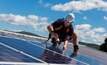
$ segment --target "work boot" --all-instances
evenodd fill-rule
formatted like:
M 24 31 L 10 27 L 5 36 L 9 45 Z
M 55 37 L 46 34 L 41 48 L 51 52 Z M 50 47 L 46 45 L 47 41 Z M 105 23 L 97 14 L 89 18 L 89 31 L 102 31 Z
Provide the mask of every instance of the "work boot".
M 71 53 L 71 57 L 76 57 L 78 53 L 79 48 L 78 45 L 74 45 L 74 49 L 72 55 Z

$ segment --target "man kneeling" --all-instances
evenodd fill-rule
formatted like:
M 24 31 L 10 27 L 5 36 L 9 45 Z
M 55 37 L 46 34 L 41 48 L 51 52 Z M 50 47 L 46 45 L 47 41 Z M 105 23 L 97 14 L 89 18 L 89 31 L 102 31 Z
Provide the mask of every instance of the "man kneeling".
M 51 24 L 51 26 L 50 24 L 47 28 L 49 32 L 49 38 L 53 39 L 52 40 L 51 42 L 53 43 L 53 46 L 56 46 L 62 42 L 64 42 L 64 44 L 63 49 L 66 50 L 67 48 L 68 40 L 71 40 L 73 44 L 73 48 L 74 48 L 72 56 L 76 56 L 79 48 L 78 47 L 77 40 L 77 36 L 74 31 L 72 24 L 73 19 L 75 18 L 74 14 L 70 13 L 70 14 L 66 16 L 66 18 L 59 19 Z

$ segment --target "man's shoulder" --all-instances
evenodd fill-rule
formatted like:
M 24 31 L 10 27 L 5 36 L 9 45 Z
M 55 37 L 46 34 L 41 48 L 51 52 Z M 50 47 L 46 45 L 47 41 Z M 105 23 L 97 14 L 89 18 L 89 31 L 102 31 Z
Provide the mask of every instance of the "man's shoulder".
M 64 18 L 60 18 L 58 19 L 51 24 L 59 24 L 64 22 L 66 20 Z
M 65 19 L 64 18 L 60 18 L 55 21 L 56 22 L 64 22 Z

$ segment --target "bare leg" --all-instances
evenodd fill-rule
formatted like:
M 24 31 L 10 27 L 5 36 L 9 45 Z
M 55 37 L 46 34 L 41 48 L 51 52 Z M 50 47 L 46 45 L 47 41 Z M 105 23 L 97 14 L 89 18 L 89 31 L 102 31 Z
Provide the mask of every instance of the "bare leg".
M 72 41 L 74 46 L 77 45 L 78 45 L 77 40 L 77 36 L 74 32 L 72 35 Z
M 73 48 L 74 48 L 72 56 L 76 56 L 78 52 L 79 48 L 78 47 L 77 39 L 77 35 L 74 33 L 73 32 L 72 36 Z

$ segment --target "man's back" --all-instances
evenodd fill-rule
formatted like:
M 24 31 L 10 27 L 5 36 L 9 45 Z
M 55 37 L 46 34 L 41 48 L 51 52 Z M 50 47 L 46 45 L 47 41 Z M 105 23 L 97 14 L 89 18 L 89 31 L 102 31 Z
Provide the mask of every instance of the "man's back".
M 64 27 L 64 22 L 65 22 L 64 18 L 56 20 L 53 24 L 52 22 L 52 25 L 56 33 L 57 32 L 62 31 Z

